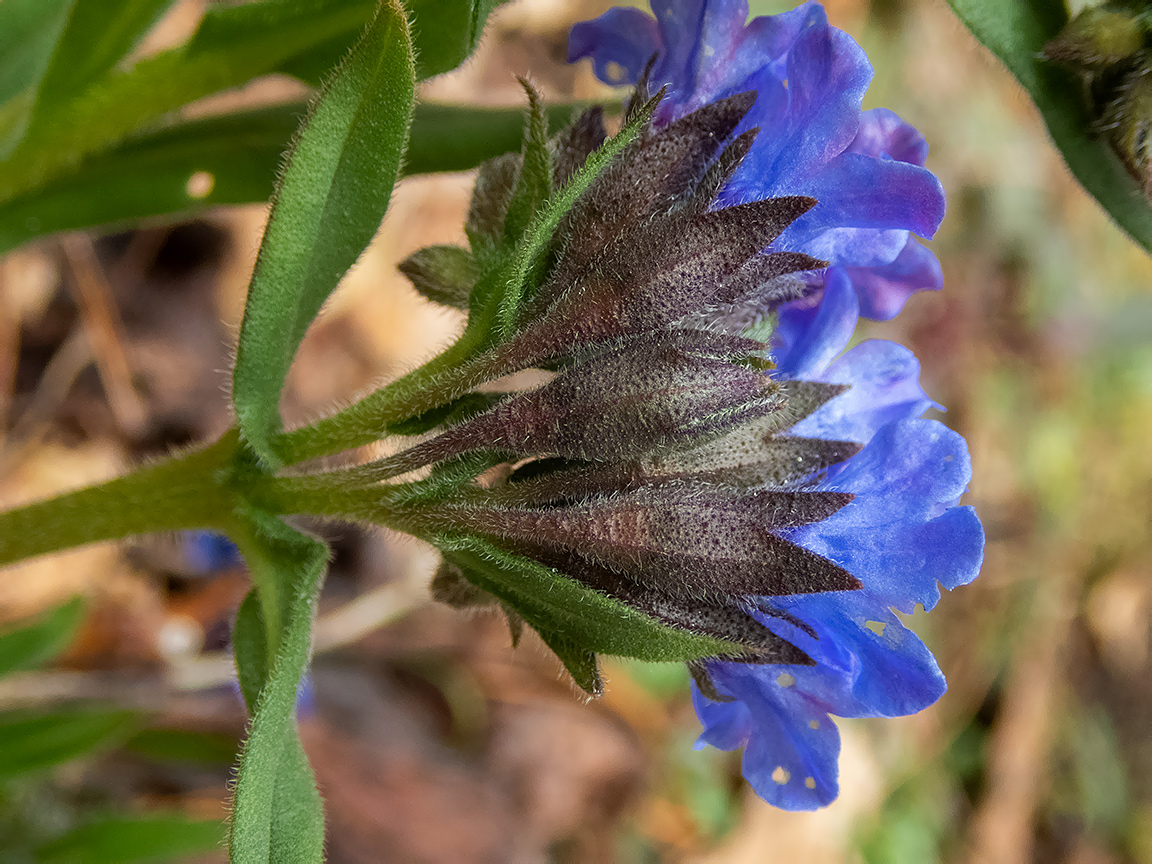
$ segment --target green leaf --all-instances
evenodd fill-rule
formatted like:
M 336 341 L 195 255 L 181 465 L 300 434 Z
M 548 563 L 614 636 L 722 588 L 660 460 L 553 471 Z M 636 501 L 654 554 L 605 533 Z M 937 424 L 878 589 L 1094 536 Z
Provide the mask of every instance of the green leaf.
M 83 603 L 78 597 L 45 613 L 32 621 L 0 635 L 0 675 L 19 670 L 33 669 L 50 661 L 68 646 L 76 632 L 83 616 Z
M 403 10 L 392 0 L 381 3 L 379 12 L 348 59 L 324 90 L 289 154 L 253 274 L 240 334 L 234 380 L 234 397 L 238 420 L 245 438 L 263 460 L 276 464 L 269 441 L 281 426 L 278 404 L 285 377 L 304 332 L 331 292 L 374 235 L 385 212 L 407 138 L 414 91 L 412 51 Z
M 578 197 L 624 148 L 640 134 L 663 94 L 663 90 L 632 116 L 622 129 L 593 153 L 546 202 L 513 252 L 487 250 L 482 226 L 473 224 L 481 233 L 471 232 L 474 256 L 490 268 L 475 285 L 470 298 L 468 323 L 460 338 L 431 361 L 340 412 L 311 425 L 276 437 L 277 452 L 288 462 L 298 462 L 350 449 L 380 439 L 382 430 L 427 413 L 480 383 L 469 376 L 490 372 L 482 364 L 497 354 L 483 354 L 509 332 L 494 326 L 515 316 L 531 276 L 536 275 L 548 252 L 555 231 Z
M 262 202 L 270 197 L 283 152 L 307 107 L 301 103 L 181 123 L 130 139 L 110 152 L 97 154 L 45 186 L 0 205 L 0 253 L 42 234 L 104 226 L 117 226 L 148 217 L 186 214 L 208 206 Z
M 577 685 L 588 694 L 595 697 L 602 696 L 604 688 L 598 665 L 596 654 L 562 635 L 543 630 L 538 630 L 539 635 L 561 661 Z M 514 632 L 513 641 L 519 641 Z
M 204 765 L 228 765 L 234 761 L 239 742 L 236 737 L 230 734 L 171 728 L 154 728 L 142 730 L 125 743 L 124 749 L 134 754 L 159 762 L 171 762 Z
M 472 392 L 423 414 L 402 422 L 389 425 L 388 430 L 389 434 L 414 436 L 423 434 L 438 426 L 448 426 L 456 424 L 492 407 L 508 395 L 503 393 L 480 393 Z M 487 459 L 479 460 L 486 463 Z M 492 466 L 485 464 L 485 468 Z
M 476 48 L 488 17 L 493 8 L 506 0 L 409 0 L 408 7 L 412 24 L 413 39 L 416 51 L 418 77 L 422 80 L 454 69 L 466 60 Z
M 454 69 L 466 60 L 476 48 L 484 25 L 490 12 L 499 3 L 487 0 L 411 0 L 407 4 L 415 55 L 417 80 L 423 80 Z M 293 58 L 281 66 L 281 70 L 313 85 L 319 85 L 327 72 L 341 60 L 353 43 L 356 35 L 374 10 L 374 2 L 359 2 L 363 16 L 358 27 L 317 45 L 310 51 Z
M 347 0 L 261 0 L 240 4 L 212 4 L 197 31 L 188 44 L 138 61 L 129 71 L 112 70 L 75 97 L 37 116 L 35 123 L 18 147 L 0 165 L 0 201 L 7 201 L 38 188 L 77 165 L 87 155 L 113 147 L 119 141 L 194 100 L 278 70 L 286 62 L 363 20 L 355 6 Z
M 409 279 L 413 286 L 421 295 L 435 303 L 463 310 L 468 309 L 468 297 L 479 275 L 477 265 L 470 252 L 462 247 L 450 245 L 438 245 L 419 249 L 399 264 L 398 269 Z
M 259 695 L 267 680 L 269 654 L 265 625 L 256 591 L 252 590 L 246 595 L 238 610 L 232 638 L 234 656 L 241 693 L 250 713 L 255 713 Z
M 0 205 L 0 254 L 42 234 L 98 227 L 116 227 L 149 217 L 178 217 L 210 206 L 266 202 L 271 195 L 284 152 L 307 109 L 306 103 L 292 103 L 177 123 L 130 137 L 112 150 L 92 155 L 46 185 Z M 465 170 L 519 146 L 524 114 L 516 109 L 487 109 L 427 103 L 416 105 L 404 175 Z M 574 107 L 562 104 L 547 109 L 553 125 L 569 117 Z
M 451 70 L 463 63 L 474 51 L 489 13 L 498 2 L 466 0 L 411 0 L 407 4 L 415 56 L 417 80 L 424 80 Z M 363 24 L 370 16 L 376 4 L 369 2 L 360 2 L 364 15 L 360 26 L 316 45 L 310 50 L 292 58 L 279 68 L 283 71 L 317 87 L 330 70 L 337 65 L 350 48 Z
M 580 196 L 621 151 L 639 136 L 648 125 L 653 112 L 663 96 L 663 90 L 637 111 L 617 133 L 589 156 L 584 164 L 575 171 L 567 183 L 553 194 L 536 212 L 530 225 L 519 240 L 499 297 L 499 317 L 503 335 L 509 335 L 528 284 L 529 276 L 537 270 L 551 242 L 556 229 Z
M 526 115 L 521 165 L 518 179 L 509 203 L 504 225 L 505 244 L 510 246 L 515 245 L 528 228 L 532 220 L 552 193 L 552 158 L 548 143 L 548 122 L 537 93 L 525 79 L 520 79 L 529 99 L 529 107 Z
M 81 756 L 125 738 L 137 721 L 133 713 L 125 711 L 101 711 L 89 709 L 77 709 L 46 714 L 38 710 L 23 710 L 0 713 L 0 780 L 7 780 L 18 776 L 43 770 Z
M 1042 59 L 1040 53 L 1047 42 L 1056 36 L 1068 20 L 1063 0 L 1020 0 L 1011 4 L 998 0 L 949 0 L 952 9 L 973 34 L 1003 62 L 1033 99 L 1041 113 L 1053 140 L 1073 173 L 1084 187 L 1132 238 L 1147 250 L 1152 251 L 1152 211 L 1139 185 L 1127 172 L 1105 137 L 1093 132 L 1094 121 L 1089 110 L 1081 81 L 1072 72 Z
M 111 69 L 128 54 L 168 7 L 172 5 L 173 0 L 73 0 L 67 23 L 57 43 L 50 62 L 39 87 L 36 112 L 59 103 L 81 92 Z
M 22 92 L 36 87 L 46 70 L 54 48 L 65 25 L 74 0 L 4 0 L 0 5 L 0 105 Z
M 74 0 L 5 0 L 0 6 L 0 157 L 6 156 L 19 141 L 26 129 L 35 100 L 35 95 L 66 22 Z
M 220 850 L 225 828 L 220 820 L 195 820 L 179 814 L 150 814 L 137 817 L 111 816 L 86 824 L 39 848 L 35 859 L 42 864 L 106 864 L 113 861 L 124 864 L 181 860 L 193 855 L 206 855 Z
M 422 102 L 416 107 L 410 144 L 404 165 L 406 175 L 429 173 L 441 171 L 462 171 L 474 168 L 485 160 L 520 149 L 524 131 L 524 112 L 517 109 L 493 109 Z M 550 126 L 556 127 L 569 122 L 574 113 L 586 106 L 579 104 L 565 103 L 544 108 Z
M 547 640 L 564 642 L 562 659 L 582 669 L 585 664 L 583 653 L 601 653 L 635 658 L 652 662 L 681 661 L 725 653 L 739 653 L 742 649 L 727 642 L 668 628 L 623 603 L 583 586 L 561 573 L 531 560 L 505 551 L 480 537 L 432 537 L 448 560 L 455 564 L 484 590 L 506 602 Z M 574 673 L 574 678 L 587 678 L 586 672 Z
M 250 567 L 258 590 L 265 592 L 275 587 L 281 596 L 261 605 L 264 622 L 269 622 L 268 608 L 283 606 L 282 626 L 267 641 L 276 647 L 275 656 L 256 701 L 248 739 L 243 750 L 235 792 L 229 847 L 233 861 L 308 864 L 322 860 L 324 829 L 322 804 L 297 733 L 294 712 L 298 685 L 307 665 L 311 648 L 311 628 L 328 553 L 326 545 L 299 533 L 277 518 L 254 509 L 237 515 L 245 524 L 234 536 Z M 246 615 L 249 628 L 258 618 L 251 612 Z

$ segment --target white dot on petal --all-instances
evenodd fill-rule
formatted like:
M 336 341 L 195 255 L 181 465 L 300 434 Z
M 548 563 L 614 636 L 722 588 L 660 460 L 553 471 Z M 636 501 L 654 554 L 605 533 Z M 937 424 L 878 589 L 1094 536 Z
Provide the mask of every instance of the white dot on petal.
M 818 720 L 810 720 L 808 724 L 811 729 L 819 729 L 820 725 Z
M 805 780 L 805 787 L 811 790 L 816 788 L 816 780 L 812 777 L 807 777 Z
M 780 785 L 785 785 L 790 779 L 790 773 L 782 766 L 777 766 L 771 775 L 774 782 Z
M 626 77 L 626 71 L 622 65 L 614 61 L 608 61 L 605 65 L 605 73 L 611 83 L 621 83 L 625 81 Z
M 796 681 L 795 677 L 789 673 L 780 673 L 777 679 L 778 685 L 785 688 L 793 686 Z

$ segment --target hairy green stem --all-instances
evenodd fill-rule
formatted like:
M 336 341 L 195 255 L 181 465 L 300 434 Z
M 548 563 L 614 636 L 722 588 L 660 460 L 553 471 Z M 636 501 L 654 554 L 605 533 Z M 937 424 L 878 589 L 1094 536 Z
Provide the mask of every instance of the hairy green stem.
M 239 437 L 232 430 L 214 444 L 138 470 L 123 477 L 0 513 L 0 566 L 50 552 L 137 534 L 196 528 L 226 529 L 234 502 L 227 483 L 237 450 Z
M 274 440 L 273 448 L 286 466 L 334 454 L 368 444 L 386 437 L 390 427 L 444 405 L 479 385 L 523 368 L 513 345 L 475 357 L 478 340 L 467 332 L 444 352 L 427 363 L 381 389 L 372 393 L 345 409 L 314 424 L 283 433 Z
M 356 522 L 377 524 L 405 532 L 408 527 L 400 502 L 408 490 L 402 485 L 387 485 L 371 482 L 372 478 L 361 469 L 355 468 L 336 472 L 292 477 L 264 477 L 247 488 L 248 500 L 263 510 L 280 515 L 305 514 Z

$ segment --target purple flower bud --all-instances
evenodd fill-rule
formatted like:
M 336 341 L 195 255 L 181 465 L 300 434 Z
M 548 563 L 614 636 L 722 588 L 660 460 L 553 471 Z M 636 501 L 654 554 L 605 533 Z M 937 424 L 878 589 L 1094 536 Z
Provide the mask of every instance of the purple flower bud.
M 544 387 L 516 395 L 434 438 L 376 465 L 382 477 L 391 476 L 471 450 L 493 450 L 516 456 L 555 455 L 573 459 L 608 461 L 636 458 L 660 449 L 685 447 L 781 408 L 783 404 L 776 394 L 777 386 L 758 368 L 734 362 L 763 347 L 754 340 L 703 331 L 683 330 L 652 333 L 590 358 L 581 358 Z
M 549 508 L 520 508 L 487 503 L 482 495 L 470 501 L 449 503 L 425 510 L 416 517 L 443 530 L 476 532 L 550 555 L 563 551 L 667 594 L 689 600 L 741 598 L 853 590 L 861 584 L 841 567 L 782 538 L 782 531 L 826 519 L 852 501 L 852 495 L 835 492 L 783 492 L 762 489 L 738 492 L 724 488 L 682 484 L 665 484 L 584 502 Z
M 816 204 L 814 198 L 794 197 L 758 201 L 705 213 L 681 212 L 631 226 L 613 243 L 592 258 L 579 273 L 568 275 L 562 260 L 552 280 L 541 291 L 557 295 L 555 301 L 505 349 L 531 362 L 567 355 L 584 346 L 607 342 L 624 336 L 663 329 L 734 295 L 741 296 L 780 274 L 821 266 L 822 262 L 803 254 L 781 253 L 761 257 L 746 271 L 747 264 L 794 220 Z M 557 280 L 572 278 L 571 284 L 562 291 L 554 291 Z

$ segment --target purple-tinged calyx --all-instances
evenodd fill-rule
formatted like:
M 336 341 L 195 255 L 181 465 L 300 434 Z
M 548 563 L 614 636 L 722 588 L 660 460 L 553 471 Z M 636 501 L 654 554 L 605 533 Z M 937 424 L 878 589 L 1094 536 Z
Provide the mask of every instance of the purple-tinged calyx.
M 632 459 L 669 448 L 682 448 L 709 437 L 713 437 L 783 407 L 776 384 L 756 365 L 737 362 L 763 349 L 762 343 L 740 337 L 695 330 L 672 330 L 650 333 L 593 356 L 579 359 L 543 387 L 516 395 L 425 442 L 377 464 L 379 477 L 388 477 L 474 450 L 495 450 L 513 457 L 548 456 L 605 461 Z

